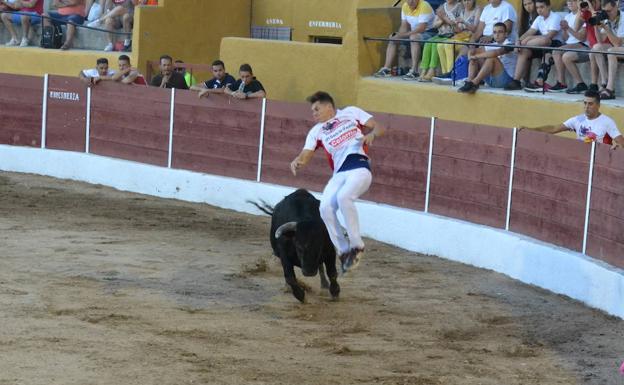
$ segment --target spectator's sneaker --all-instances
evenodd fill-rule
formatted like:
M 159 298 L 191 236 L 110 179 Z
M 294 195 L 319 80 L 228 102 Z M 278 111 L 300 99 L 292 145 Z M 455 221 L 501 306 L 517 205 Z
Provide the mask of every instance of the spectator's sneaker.
M 88 27 L 95 28 L 99 28 L 101 25 L 101 20 L 99 19 L 95 19 L 97 20 L 92 21 L 87 24 Z
M 568 94 L 579 94 L 583 93 L 588 90 L 588 86 L 583 82 L 579 83 L 575 86 L 576 87 L 570 88 L 565 92 Z
M 550 87 L 551 88 L 547 91 L 554 92 L 563 92 L 567 90 L 567 85 L 557 82 L 554 86 Z
M 592 83 L 591 85 L 590 83 L 588 90 L 589 90 L 593 91 L 598 92 L 598 85 L 594 83 Z
M 110 52 L 114 50 L 114 47 L 112 43 L 108 43 L 106 47 L 104 49 L 105 52 Z
M 546 92 L 550 90 L 551 86 L 547 83 L 543 83 L 543 86 L 536 82 L 533 82 L 524 87 L 524 91 L 529 92 Z
M 522 88 L 520 81 L 514 79 L 505 85 L 504 90 L 521 90 Z
M 131 50 L 132 45 L 132 41 L 130 40 L 126 41 L 124 41 L 124 45 L 122 51 L 125 52 L 130 52 Z
M 452 74 L 453 73 L 450 72 L 437 76 L 432 77 L 432 81 L 436 84 L 444 85 L 448 85 L 453 83 Z
M 418 80 L 419 78 L 419 73 L 415 72 L 412 70 L 410 70 L 407 74 L 402 77 L 403 80 L 414 81 Z
M 6 44 L 5 42 L 5 46 L 18 46 L 19 44 L 18 40 L 13 38 L 11 38 Z
M 29 40 L 26 38 L 22 38 L 22 39 L 19 46 L 22 47 L 28 47 L 29 45 Z
M 465 81 L 467 82 L 464 82 L 463 86 L 458 89 L 458 92 L 463 93 L 473 94 L 478 90 L 479 86 L 470 81 Z
M 383 67 L 372 76 L 380 78 L 386 77 L 390 77 L 392 76 L 391 71 L 389 68 Z

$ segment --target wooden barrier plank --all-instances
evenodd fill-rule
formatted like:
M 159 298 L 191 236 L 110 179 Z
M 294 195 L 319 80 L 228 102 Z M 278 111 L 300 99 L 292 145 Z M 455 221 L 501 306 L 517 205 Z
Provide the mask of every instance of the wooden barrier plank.
M 106 156 L 138 162 L 160 166 L 167 166 L 167 152 L 162 150 L 143 147 L 139 148 L 137 146 L 116 141 L 110 141 L 92 137 L 90 144 L 91 153 Z
M 195 106 L 201 109 L 211 108 L 220 111 L 229 111 L 239 113 L 254 113 L 260 115 L 262 107 L 262 99 L 252 99 L 240 100 L 224 94 L 212 94 L 208 97 L 198 98 L 196 91 L 176 90 L 176 108 L 179 106 Z
M 587 254 L 592 257 L 599 259 L 613 266 L 620 268 L 624 268 L 624 244 L 607 239 L 606 239 L 596 234 L 588 234 L 587 247 Z
M 199 155 L 186 153 L 177 153 L 172 163 L 172 168 L 182 169 L 218 175 L 228 176 L 228 177 L 252 180 L 256 179 L 257 168 L 255 163 L 251 163 L 235 159 L 225 159 L 221 157 L 214 157 L 209 154 L 203 154 Z
M 431 194 L 480 204 L 503 210 L 506 210 L 508 190 L 506 186 L 497 186 L 490 184 L 466 180 L 459 180 L 456 178 L 441 176 L 437 176 L 431 183 Z
M 253 145 L 237 144 L 230 141 L 219 141 L 193 138 L 179 137 L 174 136 L 174 140 L 173 145 L 175 154 L 179 153 L 184 154 L 191 154 L 197 156 L 201 156 L 208 155 L 213 158 L 220 158 L 228 160 L 238 160 L 249 163 L 256 164 L 258 155 L 258 147 Z
M 620 170 L 603 164 L 595 163 L 594 167 L 593 182 L 593 188 L 598 188 L 619 195 L 624 195 L 624 183 L 613 183 L 616 181 L 620 181 L 624 180 L 624 170 Z
M 587 185 L 586 181 L 581 183 L 571 180 L 567 180 L 554 176 L 550 176 L 535 172 L 516 169 L 514 175 L 513 195 L 520 191 L 531 193 L 543 197 L 555 199 L 582 206 L 586 205 Z
M 43 91 L 43 79 L 39 77 L 7 74 L 0 74 L 0 116 L 0 144 L 38 147 L 41 143 L 41 124 L 42 106 L 41 102 Z
M 466 160 L 495 165 L 509 166 L 511 157 L 511 148 L 495 145 L 475 143 L 469 142 L 454 138 L 448 137 L 436 136 L 434 140 L 435 146 L 435 150 L 434 154 L 451 158 Z
M 565 158 L 571 162 L 576 161 L 588 163 L 591 150 L 590 145 L 581 141 L 569 138 L 562 137 L 555 135 L 538 132 L 530 130 L 523 130 L 518 133 L 517 144 L 517 150 L 521 153 L 528 150 L 537 154 L 545 154 L 557 158 Z
M 360 198 L 364 200 L 387 204 L 422 211 L 424 210 L 425 194 L 425 190 L 419 191 L 420 190 L 407 189 L 400 186 L 388 185 L 377 183 L 375 174 L 373 177 L 373 183 L 368 192 Z
M 442 196 L 431 193 L 430 198 L 429 212 L 449 217 L 468 221 L 494 227 L 502 228 L 505 224 L 505 209 L 495 207 L 486 205 L 476 202 L 471 202 L 461 199 L 456 199 L 446 196 Z
M 600 212 L 606 213 L 624 219 L 624 196 L 610 191 L 606 191 L 598 188 L 592 188 L 591 205 L 591 209 Z
M 447 138 L 457 141 L 488 146 L 510 149 L 512 144 L 512 130 L 499 127 L 477 124 L 440 119 L 436 119 L 435 126 L 436 140 Z
M 610 214 L 594 210 L 590 210 L 590 216 L 589 233 L 596 234 L 603 238 L 624 244 L 624 218 L 615 216 Z
M 488 164 L 436 155 L 434 154 L 432 164 L 432 183 L 437 176 L 442 176 L 453 177 L 462 180 L 476 181 L 497 186 L 507 187 L 509 179 L 509 168 L 505 166 L 493 165 Z
M 258 150 L 259 136 L 259 128 L 254 129 L 234 127 L 226 127 L 209 124 L 193 125 L 187 122 L 179 122 L 174 129 L 174 138 L 182 138 L 211 141 L 226 142 L 253 146 Z
M 570 203 L 563 200 L 549 198 L 522 191 L 516 191 L 513 196 L 512 203 L 512 222 L 515 218 L 513 216 L 515 213 L 520 212 L 547 220 L 550 222 L 564 224 L 569 227 L 577 229 L 582 234 L 584 223 L 585 205 L 581 204 Z
M 516 163 L 517 169 L 530 171 L 567 180 L 575 181 L 581 183 L 587 183 L 589 167 L 589 154 L 585 161 L 580 161 L 557 156 L 547 153 L 526 149 L 518 149 L 516 156 Z
M 582 231 L 577 230 L 579 228 L 567 226 L 566 224 L 554 223 L 544 218 L 539 218 L 521 211 L 513 210 L 510 225 L 510 230 L 517 233 L 524 234 L 537 239 L 573 250 L 581 251 L 582 245 Z
M 46 144 L 46 148 L 75 151 L 84 151 L 86 139 L 86 108 L 87 96 L 85 84 L 75 77 L 70 77 L 51 75 L 49 77 L 47 101 L 48 105 L 47 113 Z
M 624 171 L 624 153 L 621 148 L 615 150 L 611 150 L 609 145 L 603 144 L 598 144 L 596 147 L 595 160 L 595 164 L 598 165 L 604 166 L 611 169 L 620 171 Z

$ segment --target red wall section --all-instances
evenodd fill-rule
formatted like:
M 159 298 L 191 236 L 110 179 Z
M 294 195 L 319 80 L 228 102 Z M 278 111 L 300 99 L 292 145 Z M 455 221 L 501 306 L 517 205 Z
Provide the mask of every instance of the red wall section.
M 300 152 L 304 146 L 306 135 L 314 125 L 309 105 L 301 103 L 294 103 L 275 101 L 267 101 L 263 156 L 262 176 L 261 181 L 265 182 L 305 188 L 314 191 L 321 191 L 332 174 L 324 151 L 318 151 L 307 166 L 299 171 L 297 177 L 291 174 L 289 164 Z
M 609 146 L 598 144 L 596 151 L 590 210 L 589 230 L 587 248 L 587 254 L 605 261 L 617 267 L 624 268 L 624 153 L 622 149 L 610 150 Z
M 590 151 L 590 146 L 582 142 L 535 132 L 521 131 L 518 137 L 510 226 L 512 231 L 528 235 L 538 239 L 575 250 L 581 250 L 583 233 Z
M 373 182 L 369 192 L 362 197 L 364 199 L 419 210 L 424 210 L 428 161 L 429 139 L 431 119 L 388 114 L 372 113 L 374 119 L 387 127 L 386 135 L 375 140 L 370 148 L 371 166 L 373 174 Z
M 170 109 L 171 91 L 167 89 L 132 85 L 114 84 L 103 82 L 92 88 L 91 126 L 90 131 L 90 152 L 96 154 L 167 167 L 169 139 Z
M 174 117 L 173 161 L 172 167 L 239 178 L 255 180 L 257 175 L 258 149 L 260 137 L 260 128 L 262 105 L 262 100 L 238 100 L 225 95 L 211 95 L 206 98 L 199 99 L 196 92 L 188 91 L 177 91 Z
M 512 140 L 512 130 L 486 126 L 479 126 L 458 122 L 436 120 L 432 168 L 429 212 L 496 227 L 501 227 L 505 225 Z
M 38 77 L 22 76 L 18 75 L 0 74 L 0 144 L 4 144 L 37 147 L 41 145 L 41 128 L 43 85 L 43 79 Z
M 49 80 L 47 98 L 48 107 L 47 114 L 46 141 L 46 148 L 75 151 L 83 152 L 85 150 L 86 120 L 86 86 L 77 77 L 73 77 L 56 76 L 50 75 Z

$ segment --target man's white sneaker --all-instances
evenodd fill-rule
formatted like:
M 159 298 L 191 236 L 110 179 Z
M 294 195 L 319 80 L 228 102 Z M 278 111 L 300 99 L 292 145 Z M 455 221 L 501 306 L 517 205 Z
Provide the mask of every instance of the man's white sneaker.
M 112 43 L 108 43 L 106 47 L 104 49 L 105 52 L 109 52 L 113 51 L 113 47 L 114 48 Z
M 96 28 L 100 27 L 101 23 L 100 19 L 97 19 L 93 21 L 88 23 L 87 26 L 92 28 Z
M 17 39 L 11 38 L 13 39 L 11 39 L 6 43 L 4 44 L 7 46 L 18 46 L 19 43 Z
M 23 38 L 21 41 L 20 45 L 18 46 L 23 47 L 28 47 L 29 45 L 29 40 L 27 38 Z

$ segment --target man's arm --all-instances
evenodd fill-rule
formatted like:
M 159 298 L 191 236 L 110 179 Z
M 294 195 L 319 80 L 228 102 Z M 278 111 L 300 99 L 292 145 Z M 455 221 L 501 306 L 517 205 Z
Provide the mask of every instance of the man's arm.
M 613 139 L 613 144 L 611 147 L 611 149 L 615 149 L 618 147 L 623 147 L 624 149 L 624 136 L 620 135 Z
M 132 84 L 137 78 L 139 74 L 137 70 L 133 69 L 132 69 L 127 72 L 127 76 L 126 76 L 121 79 L 121 83 L 124 84 Z M 115 76 L 116 76 L 120 73 L 115 73 L 117 74 L 113 75 L 113 80 L 115 80 Z
M 414 30 L 413 30 L 409 32 L 409 36 L 411 37 L 414 35 L 416 35 L 425 32 L 427 29 L 428 24 L 426 23 L 419 23 Z
M 89 77 L 84 74 L 84 71 L 80 71 L 79 74 L 79 79 L 88 85 L 92 83 L 93 79 L 92 77 Z
M 203 82 L 192 85 L 190 88 L 190 90 L 196 91 L 200 91 L 200 92 L 204 91 L 208 89 L 204 81 Z
M 551 134 L 555 134 L 566 131 L 569 131 L 569 128 L 563 124 L 559 124 L 561 125 L 548 125 L 536 127 L 532 127 L 520 126 L 519 129 L 520 131 L 526 129 L 534 131 L 542 132 Z
M 618 37 L 615 32 L 610 27 L 606 22 L 602 26 L 602 30 L 605 32 L 606 36 L 609 40 L 609 41 L 614 47 L 618 47 L 622 45 L 622 38 Z M 620 21 L 620 22 L 624 22 L 624 21 Z
M 303 149 L 299 155 L 290 163 L 290 167 L 291 171 L 295 177 L 297 174 L 297 170 L 302 167 L 306 165 L 312 158 L 314 151 L 305 149 Z
M 492 50 L 487 50 L 479 53 L 473 54 L 469 54 L 468 57 L 470 60 L 483 59 L 498 57 L 499 56 L 507 53 L 508 49 L 502 47 Z
M 480 21 L 477 26 L 477 27 L 475 31 L 472 35 L 470 39 L 470 42 L 475 42 L 479 40 L 482 37 L 485 26 L 485 22 L 481 21 Z
M 384 135 L 387 129 L 380 123 L 371 118 L 363 125 L 366 129 L 367 133 L 365 135 L 363 139 L 366 145 L 371 145 L 376 137 L 379 137 Z
M 262 98 L 266 97 L 266 93 L 263 89 L 249 94 L 247 94 L 247 98 Z
M 411 31 L 410 25 L 407 21 L 403 20 L 398 31 L 398 32 L 392 34 L 391 37 L 398 38 L 406 38 L 410 35 Z

